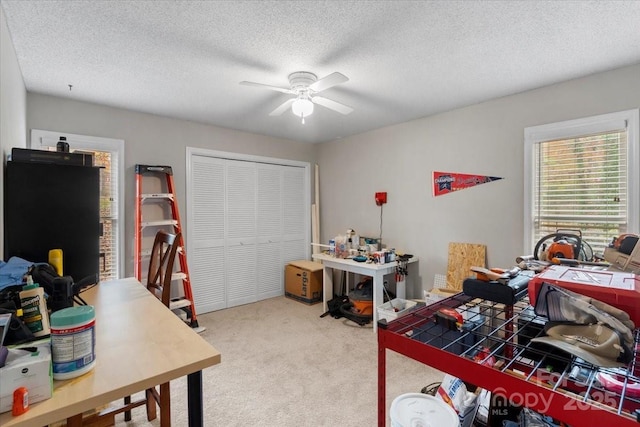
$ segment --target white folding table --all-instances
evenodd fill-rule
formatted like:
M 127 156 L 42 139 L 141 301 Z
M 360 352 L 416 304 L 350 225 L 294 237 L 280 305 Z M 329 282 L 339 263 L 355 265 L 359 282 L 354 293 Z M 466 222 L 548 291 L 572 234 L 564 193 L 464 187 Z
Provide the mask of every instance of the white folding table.
M 312 259 L 323 263 L 323 310 L 328 311 L 327 302 L 334 296 L 333 279 L 333 273 L 334 269 L 372 277 L 373 281 L 373 331 L 377 332 L 377 322 L 378 320 L 377 307 L 383 303 L 383 296 L 384 276 L 388 274 L 395 273 L 398 265 L 397 261 L 381 264 L 359 262 L 349 259 L 336 258 L 326 254 L 313 254 Z M 396 298 L 406 299 L 406 276 L 403 276 L 403 280 L 396 282 Z M 417 257 L 412 257 L 406 263 L 413 263 L 418 261 Z

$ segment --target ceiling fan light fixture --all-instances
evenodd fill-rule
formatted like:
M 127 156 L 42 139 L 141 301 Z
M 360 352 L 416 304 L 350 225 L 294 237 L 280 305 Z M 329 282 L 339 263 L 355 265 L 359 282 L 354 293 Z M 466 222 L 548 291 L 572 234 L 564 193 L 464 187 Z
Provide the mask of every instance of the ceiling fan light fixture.
M 293 114 L 301 118 L 304 124 L 304 118 L 310 116 L 314 110 L 314 106 L 312 102 L 307 98 L 298 98 L 293 102 L 292 106 L 292 110 Z
M 332 73 L 320 79 L 313 73 L 302 71 L 298 71 L 289 75 L 290 88 L 279 87 L 247 81 L 240 81 L 242 85 L 262 88 L 293 95 L 268 114 L 271 116 L 280 116 L 290 108 L 293 114 L 301 118 L 304 125 L 306 116 L 310 116 L 314 110 L 314 104 L 317 104 L 324 108 L 346 115 L 352 112 L 353 108 L 322 96 L 317 96 L 318 93 L 340 84 L 347 82 L 349 79 L 341 73 L 337 72 Z

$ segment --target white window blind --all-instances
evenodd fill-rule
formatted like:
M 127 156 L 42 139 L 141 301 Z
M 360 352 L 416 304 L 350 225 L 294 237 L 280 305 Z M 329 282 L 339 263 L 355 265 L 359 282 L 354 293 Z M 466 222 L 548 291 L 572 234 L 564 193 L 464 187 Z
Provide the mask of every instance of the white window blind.
M 587 136 L 542 142 L 535 145 L 534 211 L 533 216 L 534 233 L 537 239 L 561 229 L 581 230 L 584 239 L 599 253 L 613 238 L 627 230 L 627 206 L 628 202 L 627 175 L 627 128 Z
M 524 253 L 530 253 L 539 239 L 558 230 L 579 230 L 583 238 L 592 248 L 595 253 L 601 253 L 614 237 L 624 233 L 638 233 L 640 229 L 640 111 L 636 109 L 525 128 L 524 173 Z

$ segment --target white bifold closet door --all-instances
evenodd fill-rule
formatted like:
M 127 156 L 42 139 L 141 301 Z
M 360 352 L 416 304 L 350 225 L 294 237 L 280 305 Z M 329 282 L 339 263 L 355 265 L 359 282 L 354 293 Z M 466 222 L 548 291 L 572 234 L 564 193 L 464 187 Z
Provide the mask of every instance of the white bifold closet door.
M 309 207 L 308 168 L 302 167 L 193 155 L 191 159 L 188 205 L 189 221 L 189 267 L 197 314 L 258 301 L 284 294 L 284 267 L 290 260 L 307 259 L 309 252 Z

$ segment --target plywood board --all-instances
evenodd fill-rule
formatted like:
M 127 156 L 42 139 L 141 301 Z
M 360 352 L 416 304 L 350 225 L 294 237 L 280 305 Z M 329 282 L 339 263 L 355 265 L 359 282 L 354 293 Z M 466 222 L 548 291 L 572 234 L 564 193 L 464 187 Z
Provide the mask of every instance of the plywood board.
M 462 291 L 462 283 L 464 279 L 472 276 L 470 269 L 471 266 L 476 266 L 485 267 L 486 261 L 486 246 L 481 244 L 461 243 L 450 242 L 448 249 L 447 287 L 447 288 Z

